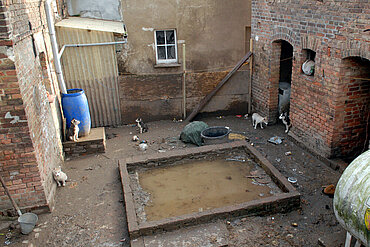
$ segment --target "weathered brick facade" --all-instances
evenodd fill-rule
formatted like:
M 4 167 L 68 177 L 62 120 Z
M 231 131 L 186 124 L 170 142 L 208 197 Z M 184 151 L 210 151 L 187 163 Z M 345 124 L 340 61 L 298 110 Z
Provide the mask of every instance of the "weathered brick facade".
M 185 104 L 188 115 L 206 95 L 212 91 L 216 86 L 249 50 L 251 0 L 230 0 L 225 4 L 220 4 L 216 1 L 193 0 L 187 1 L 180 1 L 170 0 L 165 4 L 159 1 L 145 0 L 127 0 L 122 2 L 122 10 L 124 22 L 127 28 L 128 35 L 127 42 L 117 54 L 120 88 L 121 118 L 123 123 L 130 123 L 137 117 L 141 117 L 146 121 L 178 118 L 182 117 L 184 109 L 184 91 L 186 95 Z M 249 66 L 244 66 L 223 87 L 202 110 L 202 113 L 216 113 L 220 114 L 229 113 L 245 114 L 248 110 L 249 98 L 248 94 L 249 76 Z M 158 59 L 156 44 L 156 32 L 161 30 L 176 30 L 175 34 L 176 59 L 164 63 Z M 182 89 L 184 66 L 186 71 L 186 90 Z
M 183 73 L 175 73 L 174 74 L 154 75 L 128 75 L 120 76 L 120 98 L 122 117 L 124 123 L 132 123 L 136 118 L 140 117 L 146 120 L 150 121 L 166 119 L 182 118 L 183 106 Z M 248 103 L 247 99 L 248 89 L 249 70 L 240 70 L 233 75 L 229 80 L 211 100 L 207 106 L 202 109 L 201 113 L 226 114 L 245 114 L 248 110 Z M 222 79 L 228 74 L 227 70 L 222 72 L 186 73 L 186 107 L 188 115 L 194 109 L 204 96 L 211 92 Z
M 51 53 L 43 2 L 32 0 L 25 1 L 0 1 L 0 108 L 0 172 L 15 200 L 21 208 L 52 207 L 55 186 L 51 172 L 53 168 L 61 164 L 63 160 L 58 122 L 55 118 L 55 112 L 58 107 L 58 100 L 54 103 L 49 103 L 46 94 L 46 89 L 52 94 L 59 91 L 54 75 L 48 69 Z M 0 211 L 11 208 L 11 203 L 1 187 L 0 190 Z
M 278 114 L 278 87 L 283 75 L 288 70 L 280 68 L 285 66 L 281 60 L 289 59 L 285 45 L 289 44 L 294 48 L 290 58 L 292 62 L 290 108 L 290 116 L 293 126 L 289 134 L 302 142 L 309 148 L 326 157 L 340 156 L 345 157 L 356 156 L 368 146 L 369 127 L 370 89 L 369 85 L 370 73 L 370 50 L 369 46 L 370 36 L 370 3 L 366 1 L 336 1 L 270 0 L 264 1 L 252 0 L 252 37 L 254 41 L 254 64 L 252 94 L 253 107 L 255 111 L 260 112 L 268 116 L 271 123 L 276 123 Z M 310 52 L 314 54 L 315 68 L 314 75 L 310 76 L 303 73 L 302 65 L 308 58 Z

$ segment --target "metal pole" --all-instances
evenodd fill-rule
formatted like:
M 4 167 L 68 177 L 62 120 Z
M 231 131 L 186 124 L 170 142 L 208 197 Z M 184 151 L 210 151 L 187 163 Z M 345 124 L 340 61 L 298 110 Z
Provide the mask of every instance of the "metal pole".
M 183 72 L 184 70 L 183 75 L 183 119 L 186 119 L 186 59 L 185 44 L 183 44 Z
M 250 42 L 250 52 L 252 53 L 252 57 L 251 55 L 249 63 L 250 71 L 250 77 L 248 92 L 249 96 L 248 94 L 248 114 L 251 114 L 251 105 L 252 99 L 251 101 L 252 91 L 252 80 L 253 64 L 253 40 L 251 37 Z
M 45 1 L 45 9 L 47 21 L 49 32 L 51 43 L 54 60 L 54 64 L 61 92 L 64 94 L 67 94 L 67 92 L 63 75 L 58 52 L 58 47 L 56 39 L 55 32 L 53 17 L 50 5 L 50 0 L 46 0 L 48 1 Z
M 126 39 L 125 41 L 106 42 L 100 43 L 95 43 L 77 44 L 69 44 L 63 45 L 63 46 L 59 52 L 59 59 L 62 56 L 65 49 L 65 48 L 70 47 L 82 47 L 97 46 L 112 45 L 119 44 L 123 44 L 127 43 Z

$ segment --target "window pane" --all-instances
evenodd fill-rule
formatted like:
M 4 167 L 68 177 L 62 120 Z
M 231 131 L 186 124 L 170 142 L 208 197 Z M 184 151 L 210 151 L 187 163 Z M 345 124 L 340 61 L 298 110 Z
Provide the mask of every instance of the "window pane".
M 166 55 L 165 46 L 158 46 L 157 49 L 158 59 L 166 59 Z
M 172 46 L 167 46 L 167 59 L 176 59 L 175 48 L 175 46 L 171 45 Z
M 175 44 L 175 35 L 173 30 L 169 30 L 171 31 L 166 31 L 166 38 L 167 44 Z
M 165 44 L 165 42 L 164 31 L 156 31 L 156 35 L 157 43 L 158 45 Z

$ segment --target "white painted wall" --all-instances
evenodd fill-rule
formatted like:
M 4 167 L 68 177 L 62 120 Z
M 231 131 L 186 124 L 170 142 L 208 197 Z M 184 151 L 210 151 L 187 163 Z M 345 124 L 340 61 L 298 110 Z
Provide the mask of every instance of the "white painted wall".
M 103 0 L 105 1 L 99 0 L 66 0 L 69 15 L 74 16 L 78 15 L 81 17 L 89 18 L 102 19 L 107 20 L 122 21 L 121 10 L 121 4 L 120 0 Z

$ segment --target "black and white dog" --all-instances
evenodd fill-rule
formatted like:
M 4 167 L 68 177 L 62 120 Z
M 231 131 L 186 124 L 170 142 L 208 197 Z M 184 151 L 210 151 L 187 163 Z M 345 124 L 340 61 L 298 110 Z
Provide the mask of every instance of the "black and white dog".
M 288 113 L 287 112 L 283 112 L 279 117 L 279 119 L 281 119 L 286 128 L 285 133 L 288 133 L 291 126 L 291 125 Z
M 137 118 L 136 121 L 138 128 L 139 126 L 140 132 L 141 133 L 146 132 L 148 131 L 148 127 L 147 124 L 144 123 L 141 118 Z
M 79 133 L 79 128 L 78 126 L 81 122 L 78 120 L 74 118 L 71 120 L 70 127 L 67 132 L 67 140 L 68 140 L 76 142 L 80 139 L 78 137 Z

